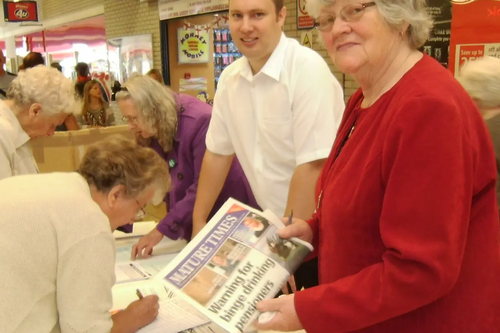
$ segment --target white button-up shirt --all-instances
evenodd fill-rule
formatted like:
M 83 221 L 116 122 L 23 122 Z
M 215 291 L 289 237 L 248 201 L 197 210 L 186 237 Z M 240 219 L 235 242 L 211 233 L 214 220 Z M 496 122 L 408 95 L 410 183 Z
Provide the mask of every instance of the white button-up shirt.
M 21 127 L 18 120 L 12 111 L 4 102 L 0 100 L 0 179 L 6 178 L 15 175 L 37 173 L 38 170 L 36 162 L 32 154 L 29 142 L 30 139 L 28 135 Z
M 210 125 L 206 138 L 207 149 L 211 152 L 222 155 L 230 155 L 235 153 L 240 162 L 254 194 L 261 208 L 268 209 L 279 215 L 283 215 L 285 211 L 291 178 L 297 166 L 303 164 L 328 157 L 345 107 L 342 88 L 320 55 L 311 49 L 301 46 L 295 39 L 288 39 L 283 34 L 278 45 L 260 72 L 253 76 L 248 60 L 244 57 L 238 60 L 224 70 L 219 81 Z

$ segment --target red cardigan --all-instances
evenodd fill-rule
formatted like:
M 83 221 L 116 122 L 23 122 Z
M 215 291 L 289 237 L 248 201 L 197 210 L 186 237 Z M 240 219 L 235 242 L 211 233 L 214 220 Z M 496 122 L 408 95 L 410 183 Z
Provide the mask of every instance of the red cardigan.
M 500 332 L 500 266 L 499 221 L 495 190 L 496 168 L 492 144 L 482 119 L 473 103 L 449 72 L 431 58 L 426 55 L 388 92 L 369 108 L 359 108 L 362 94 L 359 90 L 350 100 L 336 141 L 318 183 L 317 193 L 322 192 L 319 209 L 309 222 L 315 234 L 314 246 L 318 249 L 320 286 L 297 293 L 294 301 L 299 318 L 308 333 L 362 332 L 367 333 L 487 333 Z M 354 130 L 334 164 L 335 156 L 355 122 Z

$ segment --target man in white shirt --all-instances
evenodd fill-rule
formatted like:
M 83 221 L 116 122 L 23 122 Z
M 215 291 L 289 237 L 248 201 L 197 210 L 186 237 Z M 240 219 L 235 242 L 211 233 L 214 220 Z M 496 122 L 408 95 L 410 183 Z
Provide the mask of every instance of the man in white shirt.
M 293 209 L 294 216 L 306 219 L 310 218 L 315 208 L 315 184 L 333 143 L 344 109 L 342 88 L 320 55 L 308 48 L 301 46 L 296 40 L 286 38 L 282 32 L 286 11 L 282 0 L 231 0 L 229 24 L 234 42 L 244 57 L 232 64 L 222 73 L 215 98 L 211 122 L 206 138 L 207 150 L 204 157 L 193 216 L 193 236 L 202 229 L 225 180 L 234 155 L 239 159 L 258 203 L 262 209 L 270 209 L 279 216 L 289 215 Z
M 16 76 L 15 75 L 11 73 L 6 71 L 4 68 L 5 62 L 6 64 L 6 59 L 4 55 L 2 50 L 0 48 L 0 100 L 5 100 L 6 98 L 7 89 L 8 89 L 10 83 L 14 80 Z

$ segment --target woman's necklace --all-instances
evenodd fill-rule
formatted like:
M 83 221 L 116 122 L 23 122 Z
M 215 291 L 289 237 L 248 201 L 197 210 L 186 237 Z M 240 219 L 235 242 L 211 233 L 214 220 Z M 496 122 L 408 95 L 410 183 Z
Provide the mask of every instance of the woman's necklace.
M 362 108 L 366 108 L 372 106 L 379 98 L 393 87 L 409 69 L 406 69 L 405 65 L 410 57 L 412 55 L 416 53 L 412 50 L 406 57 L 396 72 L 389 81 L 389 82 L 385 84 L 382 88 L 379 93 L 378 93 L 373 97 L 369 99 L 365 98 L 364 99 L 361 105 Z

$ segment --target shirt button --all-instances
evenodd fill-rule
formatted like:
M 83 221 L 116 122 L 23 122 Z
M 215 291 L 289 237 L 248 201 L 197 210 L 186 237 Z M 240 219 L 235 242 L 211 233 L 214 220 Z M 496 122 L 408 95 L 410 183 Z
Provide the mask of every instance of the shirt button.
M 183 179 L 183 174 L 182 173 L 178 173 L 177 176 L 178 179 L 181 180 Z

